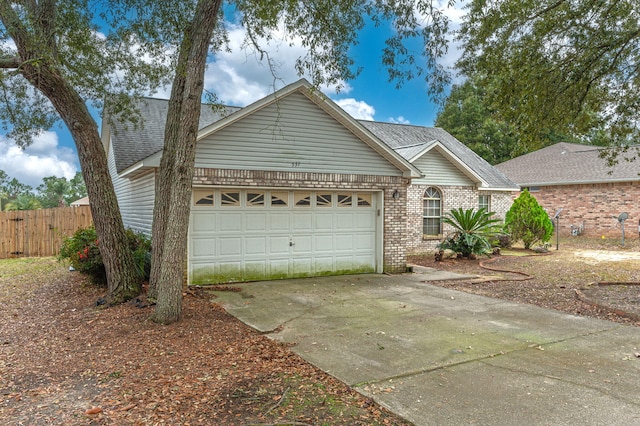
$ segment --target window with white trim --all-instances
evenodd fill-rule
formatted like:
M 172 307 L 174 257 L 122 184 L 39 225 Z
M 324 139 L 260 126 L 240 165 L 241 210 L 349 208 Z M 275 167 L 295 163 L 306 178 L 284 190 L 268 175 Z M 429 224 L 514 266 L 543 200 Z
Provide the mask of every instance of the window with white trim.
M 487 194 L 480 194 L 478 200 L 478 209 L 484 209 L 488 212 L 492 211 L 491 210 L 491 195 Z
M 442 196 L 440 191 L 433 187 L 428 187 L 425 192 L 423 198 L 423 237 L 428 238 L 439 237 L 442 233 Z

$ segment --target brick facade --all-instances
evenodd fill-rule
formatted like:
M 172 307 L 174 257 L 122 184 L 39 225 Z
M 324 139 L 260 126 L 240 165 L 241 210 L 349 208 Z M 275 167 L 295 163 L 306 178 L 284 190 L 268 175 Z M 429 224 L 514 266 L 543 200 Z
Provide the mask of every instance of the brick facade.
M 447 233 L 449 229 L 444 225 L 442 236 L 427 239 L 423 237 L 423 196 L 427 188 L 431 186 L 437 188 L 442 195 L 442 210 L 443 214 L 457 208 L 468 209 L 478 209 L 479 203 L 479 195 L 490 195 L 490 209 L 502 220 L 512 204 L 512 192 L 480 191 L 476 188 L 471 186 L 449 186 L 427 185 L 412 185 L 408 188 L 407 227 L 407 253 L 421 253 L 433 251 Z
M 591 237 L 621 237 L 621 228 L 616 219 L 621 212 L 628 212 L 629 218 L 625 223 L 625 237 L 637 238 L 640 215 L 640 182 L 616 182 L 610 183 L 552 186 L 542 186 L 531 192 L 538 202 L 548 213 L 552 217 L 558 209 L 563 208 L 560 218 L 559 228 L 561 236 L 571 236 L 571 226 L 578 227 L 583 227 L 583 235 Z
M 407 195 L 407 180 L 401 177 L 326 173 L 235 170 L 196 168 L 193 181 L 194 185 L 210 185 L 236 187 L 238 188 L 247 187 L 276 188 L 296 189 L 300 188 L 309 189 L 358 190 L 383 191 L 384 195 L 383 222 L 384 239 L 383 244 L 383 272 L 394 273 L 406 272 L 406 249 L 407 245 L 405 229 L 407 221 L 406 199 Z M 394 191 L 398 191 L 398 199 L 393 198 Z

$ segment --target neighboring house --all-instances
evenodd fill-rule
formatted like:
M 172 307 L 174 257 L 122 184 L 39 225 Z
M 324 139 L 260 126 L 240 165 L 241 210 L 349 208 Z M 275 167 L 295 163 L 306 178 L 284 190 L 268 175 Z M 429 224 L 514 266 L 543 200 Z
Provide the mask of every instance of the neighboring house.
M 363 125 L 421 171 L 423 176 L 413 179 L 408 189 L 408 203 L 407 207 L 408 223 L 407 249 L 409 253 L 418 253 L 433 250 L 446 234 L 449 229 L 441 221 L 442 216 L 455 208 L 476 209 L 483 208 L 494 213 L 497 218 L 503 219 L 512 204 L 513 194 L 519 191 L 519 187 L 478 155 L 443 129 L 375 122 L 360 121 Z
M 393 150 L 403 141 L 387 142 L 381 138 L 395 126 L 357 121 L 303 79 L 244 108 L 202 109 L 196 156 L 188 247 L 187 281 L 192 284 L 368 272 L 405 272 L 406 253 L 421 247 L 407 235 L 407 226 L 418 226 L 419 241 L 423 240 L 423 222 L 439 239 L 442 231 L 430 221 L 450 207 L 478 207 L 480 193 L 493 196 L 493 191 L 479 192 L 477 188 L 493 184 L 461 164 L 457 149 L 433 138 L 422 141 L 424 148 L 415 159 Z M 126 226 L 138 231 L 151 233 L 156 174 L 160 162 L 168 100 L 145 99 L 139 106 L 145 124 L 138 128 L 117 122 L 110 126 L 103 119 L 102 135 L 121 212 Z M 418 165 L 420 158 L 428 159 L 422 167 L 443 174 L 423 181 Z M 422 206 L 428 189 L 427 204 L 438 201 L 425 220 Z M 432 128 L 439 139 L 447 138 L 446 132 Z M 458 176 L 452 183 L 445 178 L 451 174 Z M 416 178 L 424 188 L 410 185 Z M 407 194 L 418 196 L 416 200 L 407 201 Z M 460 188 L 458 192 L 447 193 L 448 188 Z M 484 202 L 503 204 L 491 198 Z M 396 125 L 400 128 L 421 129 L 416 127 Z M 499 196 L 504 188 L 496 186 Z M 445 167 L 447 160 L 455 165 Z
M 88 196 L 87 196 L 80 199 L 74 201 L 70 203 L 70 206 L 74 207 L 79 206 L 86 206 L 90 205 L 89 199 Z
M 635 227 L 640 219 L 640 164 L 623 160 L 611 168 L 599 155 L 601 148 L 586 145 L 567 143 L 558 143 L 508 161 L 495 166 L 512 180 L 531 193 L 552 218 L 561 209 L 559 225 L 560 235 L 621 236 L 620 224 L 616 219 L 623 213 L 627 213 L 626 231 L 633 229 L 634 233 L 626 232 L 627 235 L 635 235 Z

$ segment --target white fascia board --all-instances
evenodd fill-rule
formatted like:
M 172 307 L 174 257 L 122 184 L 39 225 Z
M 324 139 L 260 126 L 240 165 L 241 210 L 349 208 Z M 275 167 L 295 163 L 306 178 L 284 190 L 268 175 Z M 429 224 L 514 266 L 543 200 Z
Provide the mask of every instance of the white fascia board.
M 442 154 L 467 176 L 478 183 L 479 188 L 489 186 L 487 182 L 463 161 L 449 150 L 439 141 L 435 139 L 435 141 L 419 153 L 413 157 L 410 161 L 412 163 L 427 153 L 436 148 Z
M 485 192 L 517 192 L 521 190 L 521 187 L 513 188 L 509 188 L 489 187 L 477 187 L 478 191 Z
M 403 178 L 417 178 L 422 177 L 422 172 L 403 158 L 365 128 L 330 99 L 314 87 L 306 79 L 302 79 L 285 87 L 222 119 L 215 122 L 199 131 L 197 139 L 201 140 L 231 124 L 295 92 L 300 92 L 322 109 L 333 118 L 344 126 L 371 148 L 396 167 L 403 172 Z
M 162 151 L 160 151 L 129 167 L 118 175 L 122 178 L 129 178 L 133 177 L 143 171 L 145 171 L 151 168 L 159 168 L 162 154 Z

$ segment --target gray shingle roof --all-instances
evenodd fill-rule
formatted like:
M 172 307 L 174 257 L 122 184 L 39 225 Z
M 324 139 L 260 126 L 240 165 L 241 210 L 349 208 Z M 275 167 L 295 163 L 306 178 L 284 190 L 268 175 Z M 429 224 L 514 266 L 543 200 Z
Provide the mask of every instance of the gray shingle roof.
M 592 183 L 623 181 L 639 181 L 640 163 L 635 161 L 631 162 L 621 159 L 617 165 L 612 168 L 607 165 L 605 160 L 599 157 L 600 148 L 593 146 L 561 142 L 504 162 L 495 166 L 512 180 L 522 186 L 539 186 L 563 184 Z
M 443 129 L 436 127 L 427 127 L 367 121 L 360 121 L 360 123 L 399 154 L 409 161 L 435 143 L 439 142 L 469 168 L 471 169 L 487 183 L 489 188 L 518 190 L 518 186 L 498 170 L 457 139 Z
M 492 188 L 518 190 L 517 186 L 504 175 L 443 129 L 366 121 L 358 121 L 368 130 L 404 158 L 409 161 L 435 143 L 439 142 L 477 174 Z M 133 125 L 115 121 L 112 126 L 112 143 L 117 172 L 121 172 L 152 155 L 161 151 L 163 146 L 165 122 L 168 106 L 168 100 L 142 98 L 136 106 L 144 120 L 142 125 L 134 129 Z M 209 105 L 203 104 L 199 126 L 202 129 L 219 120 L 242 109 L 237 107 L 225 107 L 219 111 L 213 111 Z
M 147 98 L 142 98 L 136 105 L 144 122 L 136 128 L 131 124 L 115 121 L 112 126 L 112 144 L 118 173 L 154 154 L 162 150 L 164 142 L 164 133 L 166 117 L 169 104 L 167 100 Z M 236 107 L 224 107 L 219 111 L 214 111 L 210 105 L 202 104 L 199 125 L 199 130 L 240 109 Z

